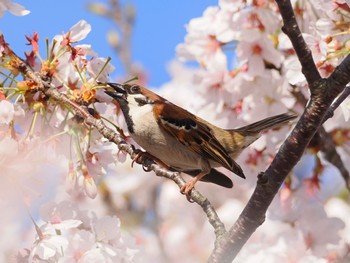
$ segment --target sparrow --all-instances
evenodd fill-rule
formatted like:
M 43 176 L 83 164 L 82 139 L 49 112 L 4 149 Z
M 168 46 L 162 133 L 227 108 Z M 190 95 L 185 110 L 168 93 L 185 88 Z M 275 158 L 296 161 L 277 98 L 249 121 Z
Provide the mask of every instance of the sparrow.
M 241 177 L 246 178 L 240 166 L 235 161 L 241 152 L 260 137 L 267 130 L 281 127 L 297 117 L 297 115 L 286 113 L 270 117 L 246 126 L 234 129 L 222 129 L 176 105 L 146 88 L 136 84 L 128 84 L 106 83 L 111 89 L 104 92 L 110 96 L 118 102 L 125 119 L 129 133 L 133 140 L 149 154 L 157 159 L 168 168 L 172 170 L 185 173 L 194 177 L 181 188 L 181 192 L 187 195 L 199 180 L 216 184 L 228 188 L 232 188 L 233 184 L 231 179 L 214 168 L 223 167 Z

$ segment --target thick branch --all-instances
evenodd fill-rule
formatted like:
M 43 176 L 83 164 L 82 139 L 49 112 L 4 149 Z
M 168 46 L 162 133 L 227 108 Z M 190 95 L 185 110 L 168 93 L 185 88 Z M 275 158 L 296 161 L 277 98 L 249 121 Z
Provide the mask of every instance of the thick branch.
M 231 262 L 236 256 L 243 246 L 260 224 L 264 222 L 266 212 L 273 199 L 287 176 L 300 159 L 309 143 L 323 121 L 326 114 L 332 102 L 344 88 L 346 84 L 350 81 L 350 61 L 349 56 L 337 67 L 332 75 L 327 79 L 321 79 L 313 60 L 310 52 L 303 39 L 296 22 L 292 7 L 289 1 L 277 1 L 285 24 L 284 30 L 291 40 L 296 51 L 303 68 L 303 72 L 311 89 L 311 99 L 304 112 L 294 129 L 282 145 L 279 150 L 273 161 L 264 174 L 259 177 L 258 183 L 253 194 L 245 208 L 236 222 L 229 231 L 226 236 L 220 239 L 208 261 L 222 263 Z
M 331 87 L 327 89 L 327 95 L 334 99 L 337 95 L 343 91 L 344 87 L 345 86 L 349 83 L 350 79 L 350 55 L 347 55 L 340 65 L 338 66 L 327 80 L 328 84 Z
M 283 144 L 271 164 L 262 177 L 265 180 L 259 180 L 254 192 L 247 205 L 236 222 L 219 244 L 211 256 L 209 262 L 232 262 L 232 261 L 249 238 L 256 229 L 260 225 L 264 222 L 266 212 L 278 190 L 286 177 L 299 160 L 322 120 L 325 112 L 330 103 L 327 105 L 323 103 L 321 104 L 316 100 L 312 100 L 294 129 Z

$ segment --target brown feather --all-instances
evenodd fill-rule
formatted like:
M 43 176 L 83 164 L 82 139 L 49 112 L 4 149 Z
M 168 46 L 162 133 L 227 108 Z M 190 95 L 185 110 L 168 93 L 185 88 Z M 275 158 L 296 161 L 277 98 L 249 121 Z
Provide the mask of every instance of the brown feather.
M 241 168 L 229 155 L 220 143 L 214 136 L 210 127 L 203 123 L 196 120 L 195 116 L 187 111 L 169 102 L 165 103 L 166 104 L 155 103 L 154 108 L 154 113 L 160 117 L 159 125 L 167 132 L 179 140 L 178 141 L 192 149 L 195 152 L 207 159 L 217 162 L 227 169 L 244 178 L 245 178 Z M 171 117 L 176 115 L 176 120 Z
M 297 114 L 284 113 L 282 114 L 281 114 L 266 118 L 243 127 L 229 130 L 231 132 L 235 132 L 244 133 L 244 135 L 252 135 L 271 129 L 278 128 L 284 125 L 297 117 Z

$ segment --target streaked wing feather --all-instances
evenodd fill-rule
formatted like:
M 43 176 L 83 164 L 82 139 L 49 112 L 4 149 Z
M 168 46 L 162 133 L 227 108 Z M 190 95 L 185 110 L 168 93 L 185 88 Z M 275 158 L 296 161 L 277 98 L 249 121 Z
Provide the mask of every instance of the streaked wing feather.
M 234 172 L 237 170 L 234 162 L 220 143 L 213 135 L 210 128 L 204 124 L 196 121 L 193 115 L 185 110 L 174 105 L 170 108 L 169 105 L 164 105 L 159 113 L 161 120 L 159 123 L 164 130 L 176 138 L 183 144 L 191 148 L 195 152 L 203 156 L 208 159 L 218 162 L 224 167 Z M 177 107 L 176 116 L 176 120 L 168 116 L 173 116 L 173 114 L 169 114 L 173 107 L 173 106 Z

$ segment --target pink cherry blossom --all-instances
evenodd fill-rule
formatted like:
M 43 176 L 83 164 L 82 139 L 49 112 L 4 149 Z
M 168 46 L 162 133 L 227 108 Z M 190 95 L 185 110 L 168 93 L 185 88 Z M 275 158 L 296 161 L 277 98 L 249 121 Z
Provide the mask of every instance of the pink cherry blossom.
M 273 47 L 273 43 L 268 39 L 266 35 L 255 29 L 250 30 L 244 30 L 242 33 L 242 41 L 240 41 L 237 47 L 237 54 L 238 60 L 242 63 L 248 63 L 248 69 L 247 74 L 254 76 L 263 76 L 265 72 L 265 62 L 271 63 L 278 68 L 281 64 L 282 60 L 282 55 Z
M 13 103 L 10 102 L 5 100 L 1 100 L 3 101 L 0 101 L 0 125 L 3 124 L 9 125 L 10 123 L 13 119 L 15 114 L 14 107 Z
M 64 35 L 62 41 L 66 44 L 78 42 L 86 38 L 86 36 L 90 33 L 91 29 L 91 25 L 89 24 L 84 20 L 81 20 L 71 27 L 67 34 Z
M 213 250 L 214 232 L 199 207 L 191 209 L 173 182 L 144 173 L 141 166 L 130 167 L 131 160 L 127 155 L 64 107 L 45 97 L 30 86 L 14 77 L 19 84 L 8 87 L 4 84 L 0 92 L 0 167 L 2 183 L 0 187 L 0 209 L 7 212 L 0 219 L 0 230 L 4 240 L 0 242 L 0 262 L 9 262 L 9 256 L 20 247 L 24 247 L 17 257 L 18 262 L 177 262 L 204 262 Z M 233 129 L 276 114 L 289 111 L 301 113 L 302 107 L 290 91 L 300 91 L 308 100 L 309 91 L 298 59 L 288 38 L 281 31 L 282 22 L 276 3 L 268 0 L 255 1 L 219 0 L 217 5 L 206 8 L 202 15 L 189 21 L 184 42 L 177 46 L 178 60 L 169 64 L 170 81 L 162 85 L 156 92 L 193 113 L 223 128 Z M 265 222 L 244 246 L 237 258 L 238 262 L 346 262 L 349 258 L 349 206 L 343 199 L 344 184 L 337 167 L 327 162 L 321 154 L 312 149 L 293 170 L 269 208 Z M 137 146 L 130 138 L 119 106 L 101 89 L 97 82 L 106 82 L 114 69 L 108 59 L 99 57 L 90 44 L 81 43 L 93 28 L 85 20 L 81 20 L 64 33 L 57 35 L 48 48 L 50 55 L 39 59 L 35 54 L 45 54 L 37 33 L 28 38 L 32 48 L 26 55 L 28 63 L 37 71 L 48 77 L 57 90 L 75 102 L 88 107 L 98 119 L 113 130 L 124 130 L 123 139 Z M 349 8 L 344 0 L 329 1 L 316 0 L 312 1 L 292 1 L 297 21 L 322 76 L 328 76 L 348 52 Z M 267 167 L 293 125 L 265 133 L 236 160 L 242 167 L 248 179 L 243 180 L 222 169 L 234 182 L 234 189 L 224 189 L 200 181 L 196 186 L 213 204 L 227 228 L 233 224 L 246 204 L 256 184 L 256 175 Z M 324 126 L 329 132 L 346 167 L 350 169 L 348 154 L 350 150 L 349 104 L 347 99 Z M 0 0 L 0 17 L 6 10 L 21 15 L 28 13 L 24 8 L 7 0 Z M 11 51 L 3 36 L 0 36 L 1 63 Z M 144 68 L 135 65 L 131 73 L 141 75 L 140 83 L 147 85 Z M 7 74 L 10 70 L 2 62 L 0 70 Z M 198 66 L 188 67 L 183 61 L 191 61 Z M 35 219 L 31 224 L 26 208 Z
M 218 39 L 217 35 L 220 33 L 215 30 L 222 27 L 214 27 L 217 22 L 217 17 L 219 14 L 219 8 L 208 8 L 204 13 L 202 18 L 193 19 L 187 27 L 188 31 L 188 34 L 185 39 L 185 43 L 177 46 L 177 51 L 179 58 L 186 60 L 193 59 L 198 60 L 200 64 L 206 66 L 210 65 L 214 61 L 225 61 L 226 57 L 223 52 L 221 48 L 222 44 Z
M 83 180 L 84 190 L 87 196 L 93 199 L 97 196 L 97 187 L 95 182 L 93 178 L 89 175 L 85 176 L 84 176 Z
M 73 262 L 84 262 L 84 258 L 86 260 L 88 251 L 94 248 L 95 242 L 95 238 L 93 233 L 89 231 L 85 230 L 77 230 L 74 234 L 70 235 L 68 241 L 69 241 L 69 245 L 67 248 L 64 259 L 60 261 L 75 263 Z
M 30 11 L 25 9 L 23 6 L 17 3 L 15 3 L 10 0 L 1 0 L 0 3 L 0 17 L 2 17 L 7 10 L 14 15 L 18 16 L 22 16 L 26 15 L 30 13 Z
M 49 225 L 46 225 L 39 230 L 42 231 L 41 236 L 38 236 L 36 241 L 33 246 L 29 258 L 29 262 L 34 262 L 38 258 L 42 260 L 56 260 L 63 255 L 63 251 L 68 247 L 68 240 L 64 237 L 56 234 L 56 230 Z
M 87 68 L 92 77 L 94 78 L 98 76 L 98 78 L 94 80 L 102 82 L 106 82 L 108 81 L 108 77 L 115 69 L 115 67 L 113 65 L 109 64 L 108 63 L 106 67 L 107 58 L 103 58 L 99 57 L 101 58 L 95 58 L 88 62 Z M 101 74 L 101 72 L 102 68 L 103 70 Z M 103 68 L 104 66 L 104 70 Z

